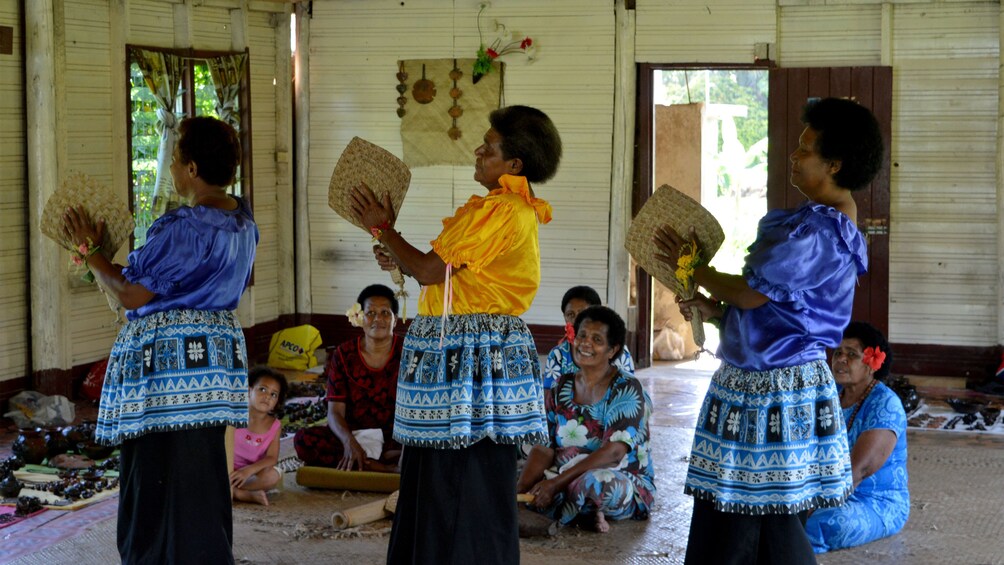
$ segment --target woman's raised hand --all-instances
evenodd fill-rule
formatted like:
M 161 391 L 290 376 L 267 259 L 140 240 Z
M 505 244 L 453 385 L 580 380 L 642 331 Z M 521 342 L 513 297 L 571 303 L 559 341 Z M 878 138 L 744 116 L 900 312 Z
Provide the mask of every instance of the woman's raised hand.
M 350 194 L 351 201 L 350 206 L 355 217 L 362 225 L 365 230 L 370 231 L 374 229 L 386 229 L 394 226 L 395 218 L 393 208 L 389 193 L 385 193 L 382 202 L 366 184 L 362 182 L 353 188 Z
M 102 245 L 105 234 L 105 223 L 102 218 L 95 224 L 90 218 L 83 206 L 75 208 L 68 208 L 63 216 L 63 224 L 64 234 L 75 248 L 84 244 L 96 246 Z
M 657 253 L 654 257 L 658 260 L 668 264 L 674 269 L 678 266 L 678 260 L 682 253 L 681 250 L 685 244 L 693 243 L 697 249 L 702 249 L 694 227 L 690 227 L 687 238 L 683 237 L 670 226 L 666 224 L 657 229 L 654 235 L 653 240 L 658 248 L 663 253 Z

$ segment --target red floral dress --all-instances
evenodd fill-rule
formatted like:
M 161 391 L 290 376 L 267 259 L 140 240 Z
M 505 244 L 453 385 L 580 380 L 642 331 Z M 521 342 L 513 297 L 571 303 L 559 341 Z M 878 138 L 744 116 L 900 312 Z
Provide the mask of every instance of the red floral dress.
M 384 439 L 383 452 L 400 449 L 400 444 L 392 438 L 398 374 L 403 341 L 394 335 L 391 357 L 383 367 L 373 368 L 367 365 L 360 350 L 363 337 L 349 340 L 330 351 L 326 367 L 327 383 L 326 401 L 346 403 L 346 420 L 351 431 L 376 428 L 382 430 Z M 301 429 L 294 437 L 294 444 L 299 458 L 308 465 L 330 467 L 336 466 L 343 456 L 344 447 L 327 425 Z

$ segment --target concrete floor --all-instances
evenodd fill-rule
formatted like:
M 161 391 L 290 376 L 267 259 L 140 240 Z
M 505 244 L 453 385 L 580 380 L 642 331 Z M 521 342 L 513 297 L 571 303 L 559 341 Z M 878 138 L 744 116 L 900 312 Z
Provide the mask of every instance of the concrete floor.
M 1004 514 L 999 507 L 1004 485 L 1004 438 L 983 434 L 930 431 L 908 433 L 912 503 L 911 520 L 899 535 L 857 548 L 821 555 L 818 562 L 828 565 L 867 563 L 1004 563 Z M 697 410 L 716 362 L 712 358 L 685 364 L 663 364 L 638 372 L 655 405 L 652 437 L 659 493 L 650 521 L 613 522 L 610 533 L 603 535 L 563 528 L 555 538 L 522 539 L 522 563 L 530 565 L 629 563 L 633 564 L 682 563 L 693 500 L 681 493 Z M 271 507 L 240 504 L 235 507 L 235 556 L 240 564 L 347 563 L 362 565 L 383 563 L 390 524 L 385 520 L 340 533 L 329 527 L 332 512 L 377 499 L 378 495 L 305 489 L 295 484 L 294 474 L 287 474 L 284 489 L 273 495 Z M 116 563 L 114 520 L 104 519 L 76 537 L 19 558 L 16 563 L 30 564 L 75 563 Z

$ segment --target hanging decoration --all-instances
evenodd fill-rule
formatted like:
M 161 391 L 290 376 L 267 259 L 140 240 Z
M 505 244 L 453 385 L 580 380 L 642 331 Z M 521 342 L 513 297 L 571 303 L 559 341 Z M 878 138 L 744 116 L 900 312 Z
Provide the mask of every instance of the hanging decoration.
M 437 93 L 434 82 L 426 78 L 426 67 L 423 63 L 422 70 L 422 78 L 413 84 L 412 94 L 416 101 L 421 104 L 428 104 L 433 101 Z
M 520 52 L 525 54 L 529 63 L 534 62 L 537 58 L 537 47 L 531 37 L 527 36 L 521 37 L 518 33 L 509 31 L 504 24 L 494 21 L 495 31 L 499 34 L 489 45 L 484 42 L 481 25 L 481 17 L 486 8 L 491 5 L 487 2 L 483 2 L 478 13 L 477 21 L 480 43 L 473 69 L 472 82 L 476 85 L 481 78 L 492 71 L 492 61 L 507 54 Z
M 399 70 L 396 76 L 399 82 L 396 88 L 399 95 L 397 99 L 398 107 L 397 114 L 399 118 L 403 118 L 406 113 L 405 105 L 406 105 L 408 99 L 404 95 L 407 90 L 407 80 L 409 75 L 404 69 L 404 65 L 403 61 L 399 61 Z
M 462 131 L 457 126 L 457 120 L 463 113 L 463 108 L 459 106 L 458 101 L 462 94 L 462 90 L 458 86 L 458 82 L 464 74 L 458 67 L 456 58 L 453 61 L 453 67 L 449 75 L 453 82 L 453 85 L 449 94 L 453 101 L 453 104 L 448 112 L 452 119 L 452 126 L 447 132 L 450 138 L 455 141 L 459 139 L 462 135 Z
M 407 111 L 403 113 L 404 103 L 399 107 L 400 129 L 403 146 L 403 159 L 409 167 L 440 165 L 470 165 L 474 158 L 474 151 L 481 143 L 481 134 L 490 127 L 488 115 L 501 105 L 505 62 L 492 61 L 492 72 L 484 76 L 478 84 L 473 84 L 469 70 L 474 62 L 474 58 L 456 58 L 405 60 L 398 61 L 395 70 L 399 77 L 393 84 L 405 86 L 404 98 L 411 99 L 414 83 L 421 77 L 424 66 L 426 80 L 430 82 L 429 88 L 440 93 L 424 105 L 413 99 L 407 105 Z M 400 77 L 405 77 L 403 84 Z

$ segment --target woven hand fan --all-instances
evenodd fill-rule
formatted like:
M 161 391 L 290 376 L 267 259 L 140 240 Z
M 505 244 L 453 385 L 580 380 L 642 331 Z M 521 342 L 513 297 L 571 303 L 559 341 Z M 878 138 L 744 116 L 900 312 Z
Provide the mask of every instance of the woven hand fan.
M 370 226 L 362 226 L 352 213 L 350 192 L 361 183 L 365 183 L 381 201 L 385 193 L 389 193 L 396 218 L 410 184 L 411 172 L 404 162 L 383 148 L 355 136 L 342 153 L 333 171 L 329 185 L 328 200 L 329 206 L 344 219 L 361 228 L 368 230 Z M 391 272 L 392 279 L 399 289 L 395 294 L 399 299 L 407 298 L 404 277 L 399 268 Z M 406 317 L 403 309 L 402 320 Z
M 635 217 L 629 229 L 625 245 L 632 257 L 645 271 L 683 299 L 692 299 L 696 291 L 696 285 L 692 284 L 685 290 L 675 276 L 676 266 L 665 263 L 655 258 L 660 252 L 653 240 L 656 230 L 663 225 L 668 225 L 686 238 L 691 226 L 695 228 L 705 262 L 709 262 L 720 247 L 724 239 L 723 230 L 713 215 L 696 201 L 669 185 L 663 185 L 655 191 Z M 697 309 L 693 308 L 692 325 L 695 343 L 702 348 L 704 343 L 703 318 Z
M 75 171 L 70 174 L 49 198 L 44 207 L 40 224 L 41 232 L 67 250 L 73 250 L 74 246 L 65 236 L 63 228 L 63 216 L 67 208 L 82 206 L 87 212 L 91 220 L 95 222 L 99 219 L 105 219 L 106 233 L 104 242 L 95 242 L 101 245 L 101 253 L 111 260 L 122 245 L 128 241 L 135 227 L 135 222 L 126 202 L 116 197 L 111 190 L 84 173 Z
M 63 216 L 67 208 L 83 207 L 92 221 L 105 220 L 105 236 L 103 242 L 96 242 L 101 246 L 100 253 L 110 260 L 129 239 L 135 229 L 135 222 L 126 202 L 115 196 L 112 191 L 91 177 L 79 171 L 74 171 L 67 176 L 59 187 L 49 198 L 44 206 L 40 223 L 40 231 L 65 249 L 72 251 L 75 246 L 65 237 Z M 122 322 L 123 307 L 114 296 L 98 283 L 98 287 L 103 292 L 110 309 L 115 313 L 117 322 Z

